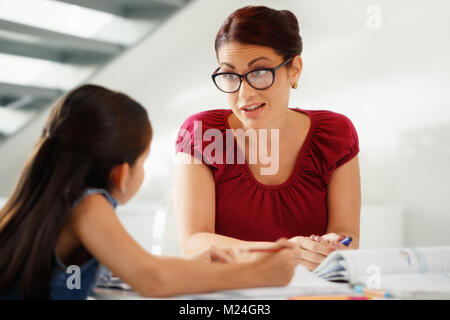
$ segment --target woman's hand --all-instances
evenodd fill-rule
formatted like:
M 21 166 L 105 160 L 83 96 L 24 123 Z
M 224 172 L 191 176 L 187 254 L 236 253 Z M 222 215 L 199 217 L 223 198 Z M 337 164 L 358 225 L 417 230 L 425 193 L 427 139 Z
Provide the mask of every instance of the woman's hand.
M 347 236 L 334 233 L 331 233 L 320 236 L 316 235 L 312 235 L 309 237 L 296 236 L 288 240 L 298 245 L 300 249 L 300 263 L 307 268 L 312 271 L 333 251 L 338 250 L 349 249 L 349 247 L 344 245 L 340 243 Z
M 310 238 L 317 241 L 324 240 L 333 248 L 337 250 L 339 250 L 348 249 L 352 247 L 339 243 L 343 240 L 348 236 L 334 233 L 330 233 L 320 236 L 315 235 L 311 235 Z
M 187 259 L 194 260 L 211 263 L 236 263 L 237 261 L 236 255 L 232 249 L 226 249 L 220 248 L 212 245 L 207 248 L 199 252 L 186 257 Z
M 297 237 L 290 238 L 289 241 L 297 246 L 299 250 L 299 263 L 311 271 L 315 269 L 329 254 L 336 249 L 326 240 L 320 237 L 314 238 L 310 237 L 296 236 Z

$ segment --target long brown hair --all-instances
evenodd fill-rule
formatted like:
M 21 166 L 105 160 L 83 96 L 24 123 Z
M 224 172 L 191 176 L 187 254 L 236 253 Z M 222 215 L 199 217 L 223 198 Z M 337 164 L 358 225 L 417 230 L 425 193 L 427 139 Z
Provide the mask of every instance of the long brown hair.
M 132 166 L 137 158 L 145 151 L 152 138 L 152 130 L 146 110 L 138 103 L 126 95 L 95 85 L 83 85 L 70 92 L 53 107 L 45 127 L 30 158 L 25 165 L 15 189 L 4 207 L 0 212 L 0 292 L 4 292 L 20 279 L 23 298 L 48 298 L 54 250 L 58 236 L 69 216 L 72 204 L 88 188 L 103 188 L 111 192 L 110 170 L 116 165 L 126 162 Z

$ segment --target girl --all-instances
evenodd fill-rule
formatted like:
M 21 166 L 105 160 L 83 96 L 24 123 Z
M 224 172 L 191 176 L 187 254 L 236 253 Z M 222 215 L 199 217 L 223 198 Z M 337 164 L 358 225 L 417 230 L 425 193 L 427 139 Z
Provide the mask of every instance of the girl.
M 122 226 L 114 211 L 115 206 L 128 202 L 141 186 L 144 175 L 143 163 L 150 151 L 152 129 L 145 109 L 126 95 L 95 85 L 84 85 L 67 94 L 52 110 L 47 123 L 11 197 L 0 213 L 0 298 L 21 298 L 84 299 L 91 294 L 99 274 L 100 263 L 104 265 L 143 296 L 163 296 L 256 286 L 284 285 L 291 279 L 297 260 L 298 252 L 291 247 L 278 252 L 257 257 L 252 263 L 242 264 L 209 263 L 204 261 L 233 261 L 231 252 L 211 247 L 195 261 L 150 255 L 138 245 Z M 79 266 L 81 286 L 70 289 L 67 280 L 73 274 L 67 273 L 69 264 Z M 290 247 L 283 239 L 276 245 Z

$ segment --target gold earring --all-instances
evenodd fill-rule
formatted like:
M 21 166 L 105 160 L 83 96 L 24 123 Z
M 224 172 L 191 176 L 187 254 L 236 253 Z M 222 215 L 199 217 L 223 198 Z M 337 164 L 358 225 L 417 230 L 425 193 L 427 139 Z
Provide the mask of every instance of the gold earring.
M 297 82 L 294 82 L 292 85 L 293 90 L 294 89 L 297 89 Z

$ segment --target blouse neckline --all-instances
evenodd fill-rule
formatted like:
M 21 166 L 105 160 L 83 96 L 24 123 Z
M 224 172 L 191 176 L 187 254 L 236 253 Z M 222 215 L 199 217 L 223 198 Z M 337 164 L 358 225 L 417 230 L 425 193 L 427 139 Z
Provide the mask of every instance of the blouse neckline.
M 288 108 L 291 110 L 305 114 L 310 120 L 310 127 L 308 131 L 307 135 L 298 153 L 296 161 L 293 169 L 291 173 L 287 179 L 283 182 L 281 184 L 271 185 L 264 184 L 257 180 L 248 165 L 247 161 L 244 156 L 244 167 L 248 175 L 253 182 L 258 186 L 267 189 L 277 189 L 282 188 L 292 183 L 298 171 L 307 149 L 309 148 L 311 139 L 315 128 L 315 120 L 313 116 L 309 111 L 298 108 Z M 223 118 L 226 129 L 231 129 L 228 122 L 228 118 L 232 111 L 231 109 L 224 109 Z M 233 134 L 233 138 L 237 147 L 240 148 L 236 140 L 236 138 Z

